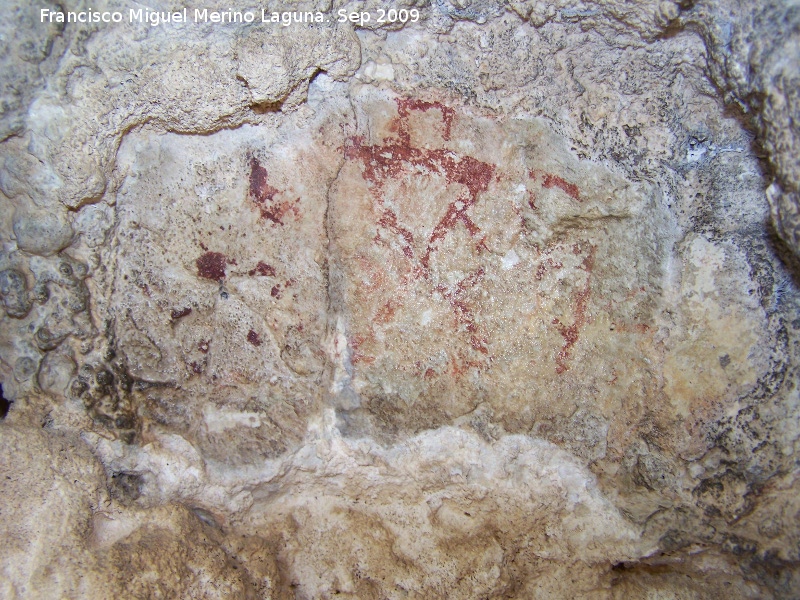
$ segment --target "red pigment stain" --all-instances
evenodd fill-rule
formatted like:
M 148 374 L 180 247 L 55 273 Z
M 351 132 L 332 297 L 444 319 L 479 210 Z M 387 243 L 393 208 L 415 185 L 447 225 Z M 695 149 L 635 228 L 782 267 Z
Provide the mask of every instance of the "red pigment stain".
M 398 100 L 399 119 L 395 124 L 398 134 L 398 138 L 389 138 L 379 145 L 364 145 L 362 136 L 350 137 L 345 152 L 346 158 L 360 160 L 364 168 L 362 175 L 364 179 L 374 184 L 373 193 L 378 203 L 383 205 L 382 192 L 386 179 L 398 179 L 411 167 L 422 167 L 441 175 L 451 184 L 455 183 L 465 187 L 466 191 L 450 204 L 441 220 L 435 227 L 428 242 L 428 247 L 421 261 L 423 267 L 427 270 L 430 254 L 435 248 L 434 243 L 443 237 L 460 221 L 473 236 L 480 230 L 466 212 L 477 202 L 479 194 L 486 191 L 497 167 L 468 156 L 459 158 L 452 152 L 446 149 L 430 149 L 418 148 L 411 145 L 407 120 L 408 112 L 413 109 L 426 110 L 436 107 L 436 103 L 412 100 Z M 411 245 L 413 237 L 408 229 L 401 226 L 393 212 L 385 210 L 377 223 L 401 236 L 405 242 L 404 254 L 410 258 L 412 254 Z M 443 118 L 452 119 L 452 109 L 443 110 Z
M 383 324 L 388 322 L 392 320 L 396 312 L 399 307 L 399 304 L 389 300 L 377 313 L 374 318 L 375 322 Z
M 566 193 L 576 201 L 580 202 L 581 200 L 577 185 L 570 183 L 558 176 L 549 173 L 545 173 L 543 179 L 543 186 L 549 189 L 557 187 Z
M 455 378 L 459 378 L 468 372 L 472 368 L 479 370 L 485 365 L 477 361 L 471 361 L 466 359 L 459 353 L 458 359 L 455 357 L 451 358 L 450 369 L 450 374 Z
M 423 111 L 424 112 L 433 109 L 437 109 L 441 111 L 445 129 L 443 137 L 446 141 L 450 139 L 452 123 L 455 115 L 454 109 L 436 101 L 430 102 L 417 99 L 409 99 L 401 99 L 397 100 L 398 111 L 401 119 L 406 120 L 411 110 Z
M 467 289 L 471 288 L 478 284 L 482 279 L 485 273 L 483 268 L 479 268 L 476 272 L 472 273 L 456 285 L 454 289 L 449 289 L 441 283 L 436 288 L 449 302 L 453 311 L 456 321 L 459 326 L 463 326 L 470 335 L 470 346 L 474 349 L 484 354 L 488 354 L 488 349 L 485 347 L 487 342 L 485 338 L 479 338 L 477 334 L 477 327 L 472 309 L 464 299 L 464 295 Z
M 359 349 L 365 340 L 365 336 L 356 335 L 351 338 L 350 345 L 352 349 L 351 362 L 354 365 L 362 362 L 366 364 L 371 364 L 375 362 L 375 357 L 369 356 L 365 356 Z
M 196 260 L 196 264 L 199 276 L 205 278 L 217 281 L 225 278 L 225 265 L 229 262 L 224 254 L 217 252 L 207 252 Z
M 209 352 L 211 339 L 207 340 L 201 340 L 198 344 L 198 349 L 201 353 L 206 354 Z
M 398 116 L 387 128 L 397 136 L 384 139 L 380 144 L 366 145 L 362 136 L 349 137 L 344 150 L 345 158 L 362 163 L 362 178 L 373 184 L 371 190 L 379 215 L 377 225 L 401 237 L 403 253 L 408 260 L 414 260 L 413 233 L 401 224 L 396 213 L 384 205 L 384 187 L 389 179 L 399 180 L 404 176 L 424 170 L 442 176 L 448 184 L 457 184 L 464 188 L 455 200 L 449 203 L 444 214 L 434 227 L 427 242 L 426 250 L 417 263 L 410 266 L 414 279 L 429 279 L 429 259 L 437 247 L 437 242 L 443 239 L 460 223 L 473 238 L 481 231 L 472 220 L 468 212 L 482 193 L 486 192 L 495 175 L 496 165 L 480 161 L 470 156 L 460 156 L 447 149 L 431 149 L 415 147 L 411 143 L 408 119 L 411 110 L 426 111 L 435 109 L 441 111 L 444 128 L 444 140 L 449 139 L 455 110 L 437 102 L 409 99 L 397 99 Z M 453 289 L 441 285 L 436 288 L 448 301 L 459 328 L 467 329 L 469 337 L 469 347 L 488 356 L 487 340 L 479 335 L 473 312 L 465 297 L 466 288 L 475 286 L 484 276 L 482 268 L 467 277 Z M 353 349 L 352 363 L 372 363 L 376 358 L 364 356 L 359 347 L 367 338 L 357 336 L 350 342 Z M 376 314 L 377 323 L 392 320 L 397 307 L 389 301 Z M 476 245 L 476 251 L 487 250 L 485 235 Z M 474 364 L 454 369 L 462 373 Z M 379 243 L 380 237 L 376 236 L 375 241 Z
M 263 203 L 267 201 L 272 201 L 279 190 L 268 184 L 268 171 L 261 165 L 257 159 L 253 157 L 250 162 L 251 167 L 251 171 L 249 179 L 250 187 L 250 196 L 258 203 Z
M 284 200 L 276 200 L 276 196 L 282 192 L 269 184 L 267 171 L 254 156 L 250 161 L 251 171 L 249 179 L 249 196 L 258 207 L 262 218 L 271 221 L 273 225 L 284 225 L 283 219 L 290 213 L 299 218 L 299 210 L 297 206 L 299 198 L 291 202 Z
M 563 263 L 554 261 L 551 257 L 548 257 L 539 264 L 535 277 L 536 280 L 541 280 L 546 272 L 550 269 L 559 269 L 563 268 Z
M 247 335 L 247 339 L 249 343 L 256 347 L 261 345 L 262 341 L 259 336 L 255 331 L 251 329 Z
M 566 326 L 557 319 L 553 320 L 564 340 L 564 344 L 558 354 L 556 360 L 556 373 L 560 374 L 569 369 L 567 362 L 570 357 L 571 350 L 579 338 L 580 328 L 586 323 L 588 305 L 591 295 L 591 276 L 594 266 L 596 246 L 590 246 L 589 254 L 584 258 L 581 268 L 587 272 L 587 278 L 584 287 L 573 295 L 574 309 L 574 319 L 572 325 Z
M 271 266 L 261 261 L 259 261 L 255 268 L 249 271 L 248 274 L 250 277 L 257 275 L 266 276 L 270 276 L 275 277 L 276 273 L 275 269 Z
M 281 297 L 280 287 L 278 286 L 274 286 L 271 290 L 271 296 L 277 299 L 280 299 Z
M 407 244 L 403 248 L 404 254 L 409 258 L 413 257 L 413 234 L 407 228 L 403 227 L 398 223 L 396 214 L 391 209 L 386 209 L 378 221 L 378 224 L 387 229 L 401 236 Z
M 192 371 L 196 374 L 202 374 L 203 370 L 203 369 L 202 365 L 195 361 L 194 360 L 191 364 Z
M 188 315 L 193 311 L 190 307 L 186 307 L 181 309 L 173 309 L 171 312 L 171 319 L 176 320 Z

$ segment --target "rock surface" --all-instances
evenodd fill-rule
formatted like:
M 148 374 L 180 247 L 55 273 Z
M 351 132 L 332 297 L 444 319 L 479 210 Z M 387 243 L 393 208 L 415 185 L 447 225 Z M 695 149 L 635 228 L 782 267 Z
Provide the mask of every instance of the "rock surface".
M 390 5 L 409 22 L 378 23 L 381 2 L 308 1 L 291 9 L 322 12 L 324 23 L 193 23 L 197 3 L 186 3 L 190 23 L 129 23 L 127 4 L 109 0 L 91 8 L 125 13 L 123 23 L 42 23 L 39 10 L 87 10 L 82 4 L 8 1 L 0 64 L 0 295 L 2 299 L 0 461 L 1 596 L 9 598 L 412 598 L 790 598 L 800 595 L 800 396 L 800 200 L 799 13 L 789 1 L 742 2 L 403 0 Z M 371 13 L 371 21 L 336 23 L 339 10 Z

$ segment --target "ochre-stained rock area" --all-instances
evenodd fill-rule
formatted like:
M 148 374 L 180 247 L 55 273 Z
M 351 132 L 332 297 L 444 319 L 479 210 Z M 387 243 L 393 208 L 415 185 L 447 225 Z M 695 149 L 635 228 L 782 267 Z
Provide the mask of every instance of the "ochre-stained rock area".
M 800 597 L 800 13 L 792 0 L 552 0 L 325 0 L 219 6 L 170 1 L 135 19 L 140 3 L 3 0 L 0 30 L 0 598 L 502 599 L 786 599 Z M 57 18 L 90 13 L 120 20 Z

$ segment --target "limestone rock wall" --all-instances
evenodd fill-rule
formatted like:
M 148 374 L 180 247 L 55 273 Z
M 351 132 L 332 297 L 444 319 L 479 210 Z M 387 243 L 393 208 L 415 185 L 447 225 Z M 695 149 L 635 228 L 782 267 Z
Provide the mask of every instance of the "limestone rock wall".
M 129 11 L 124 2 L 5 2 L 0 109 L 0 379 L 2 390 L 0 509 L 0 596 L 11 598 L 332 598 L 791 598 L 800 593 L 797 460 L 800 345 L 798 139 L 798 18 L 794 3 L 452 0 L 394 2 L 410 22 L 377 23 L 387 3 L 328 1 L 231 7 L 241 11 L 320 10 L 324 23 L 63 24 L 40 22 L 39 11 Z M 371 13 L 371 21 L 337 23 L 338 11 Z M 206 4 L 175 2 L 158 10 L 204 9 Z

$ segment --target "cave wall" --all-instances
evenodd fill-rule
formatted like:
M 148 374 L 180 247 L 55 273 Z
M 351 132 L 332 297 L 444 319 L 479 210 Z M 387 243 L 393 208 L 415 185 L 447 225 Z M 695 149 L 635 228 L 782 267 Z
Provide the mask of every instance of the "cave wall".
M 171 23 L 67 24 L 40 22 L 40 10 L 88 10 L 88 4 L 4 1 L 0 150 L 0 376 L 5 414 L 0 426 L 1 593 L 4 597 L 367 598 L 790 598 L 800 593 L 797 460 L 800 311 L 800 168 L 798 146 L 799 13 L 793 2 L 397 1 L 391 6 L 419 12 L 413 23 L 376 23 L 380 2 L 263 3 L 264 10 L 320 10 L 324 24 Z M 336 23 L 338 10 L 371 12 L 369 23 Z M 94 2 L 92 10 L 129 11 L 128 3 Z M 164 4 L 162 10 L 209 8 L 190 2 Z

